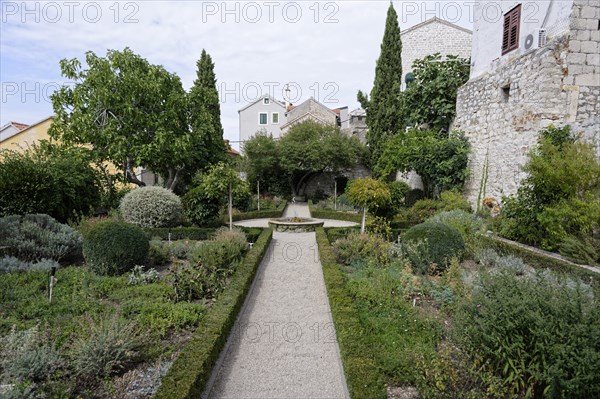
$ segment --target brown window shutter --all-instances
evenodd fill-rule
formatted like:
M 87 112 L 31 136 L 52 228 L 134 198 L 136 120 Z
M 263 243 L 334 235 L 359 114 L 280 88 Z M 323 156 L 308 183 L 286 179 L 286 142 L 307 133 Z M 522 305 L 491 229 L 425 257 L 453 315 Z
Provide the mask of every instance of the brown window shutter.
M 519 4 L 504 15 L 503 33 L 502 50 L 502 55 L 503 55 L 519 47 L 520 20 L 521 14 L 521 5 Z

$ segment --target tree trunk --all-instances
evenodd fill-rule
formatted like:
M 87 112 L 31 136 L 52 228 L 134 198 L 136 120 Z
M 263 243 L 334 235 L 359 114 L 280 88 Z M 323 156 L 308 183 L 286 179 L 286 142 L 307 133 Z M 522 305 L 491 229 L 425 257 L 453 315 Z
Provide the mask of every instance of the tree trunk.
M 367 208 L 365 205 L 363 208 L 363 211 L 361 223 L 361 234 L 364 234 L 365 232 L 366 218 Z
M 257 210 L 260 211 L 260 181 L 257 181 Z
M 168 190 L 174 191 L 175 188 L 178 183 L 179 178 L 181 169 L 175 170 L 171 167 L 168 172 L 169 174 L 168 180 L 165 184 L 165 188 L 170 189 Z
M 146 186 L 146 185 L 143 181 L 139 180 L 135 174 L 133 166 L 133 159 L 130 157 L 128 157 L 126 163 L 125 171 L 126 179 L 128 182 L 136 184 L 139 186 Z
M 228 205 L 229 221 L 229 229 L 232 230 L 232 188 L 232 183 L 230 183 L 229 186 L 229 201 Z
M 298 195 L 304 195 L 304 190 L 309 177 L 317 173 L 315 172 L 307 172 L 307 173 L 303 175 L 297 184 L 295 190 Z

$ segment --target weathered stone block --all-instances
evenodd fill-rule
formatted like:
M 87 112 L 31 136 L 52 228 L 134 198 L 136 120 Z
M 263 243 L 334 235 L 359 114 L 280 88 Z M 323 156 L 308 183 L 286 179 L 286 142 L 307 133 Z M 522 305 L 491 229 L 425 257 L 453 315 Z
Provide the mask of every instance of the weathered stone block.
M 590 40 L 598 42 L 599 40 L 600 42 L 600 30 L 593 30 L 591 31 L 590 32 Z
M 576 32 L 575 36 L 576 40 L 581 41 L 586 41 L 590 40 L 590 31 L 588 30 L 577 30 L 579 31 L 574 31 Z
M 597 54 L 598 52 L 598 43 L 594 41 L 583 41 L 585 42 L 581 42 L 581 52 L 589 54 Z
M 576 53 L 572 53 L 568 54 L 567 58 L 567 62 L 569 65 L 569 71 L 572 72 L 571 69 L 574 65 L 581 65 L 585 63 L 586 59 L 586 54 L 575 52 Z
M 570 40 L 569 45 L 569 49 L 573 52 L 579 52 L 581 49 L 581 41 L 577 40 Z
M 575 77 L 575 79 L 576 85 L 593 86 L 600 86 L 600 75 L 591 73 L 587 73 L 589 74 L 583 74 Z
M 591 6 L 584 6 L 581 8 L 580 15 L 581 18 L 592 19 L 596 17 L 596 8 Z

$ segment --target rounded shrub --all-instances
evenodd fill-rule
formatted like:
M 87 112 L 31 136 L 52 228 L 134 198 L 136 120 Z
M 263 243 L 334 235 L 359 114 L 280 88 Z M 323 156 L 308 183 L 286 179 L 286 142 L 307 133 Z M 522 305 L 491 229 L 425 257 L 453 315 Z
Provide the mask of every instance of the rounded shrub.
M 123 218 L 127 221 L 141 227 L 174 227 L 181 221 L 183 209 L 180 198 L 170 190 L 161 187 L 153 186 L 147 187 L 140 187 L 126 194 L 122 200 L 120 206 L 120 211 Z
M 452 257 L 460 257 L 464 249 L 464 241 L 460 233 L 455 229 L 442 223 L 436 222 L 428 222 L 411 227 L 402 237 L 402 241 L 411 242 L 426 241 L 429 254 L 431 261 L 436 264 L 439 270 L 443 270 Z
M 186 218 L 195 225 L 202 226 L 215 221 L 219 214 L 220 206 L 220 202 L 218 198 L 211 197 L 202 186 L 199 186 L 190 190 L 183 196 L 182 201 Z
M 146 261 L 149 251 L 149 240 L 143 230 L 136 226 L 124 222 L 113 220 L 107 220 L 96 224 L 90 229 L 84 237 L 83 251 L 85 260 L 91 269 L 96 273 L 100 275 L 119 275 L 132 270 L 134 266 L 142 264 Z

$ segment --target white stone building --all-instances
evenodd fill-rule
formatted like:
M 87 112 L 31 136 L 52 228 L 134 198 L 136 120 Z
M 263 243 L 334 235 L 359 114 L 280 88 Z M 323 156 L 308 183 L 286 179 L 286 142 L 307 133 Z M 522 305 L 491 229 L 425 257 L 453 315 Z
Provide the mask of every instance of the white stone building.
M 471 55 L 472 41 L 472 32 L 468 29 L 459 26 L 439 18 L 434 17 L 401 32 L 402 44 L 402 72 L 404 77 L 412 71 L 412 65 L 414 61 L 439 52 L 442 56 L 453 55 L 468 59 Z M 404 78 L 402 84 L 402 89 L 404 89 L 406 84 Z
M 471 75 L 470 79 L 459 91 L 457 101 L 457 115 L 453 127 L 466 133 L 473 147 L 469 165 L 472 174 L 466 185 L 466 195 L 476 208 L 485 197 L 493 197 L 501 201 L 502 196 L 514 194 L 525 176 L 521 167 L 526 163 L 528 152 L 536 146 L 540 130 L 551 124 L 558 126 L 571 125 L 573 130 L 584 139 L 598 144 L 600 137 L 600 2 L 593 0 L 537 0 L 528 2 L 506 1 L 496 2 L 496 7 L 501 7 L 501 18 L 494 19 L 486 15 L 485 3 L 480 3 L 475 9 L 475 18 Z

